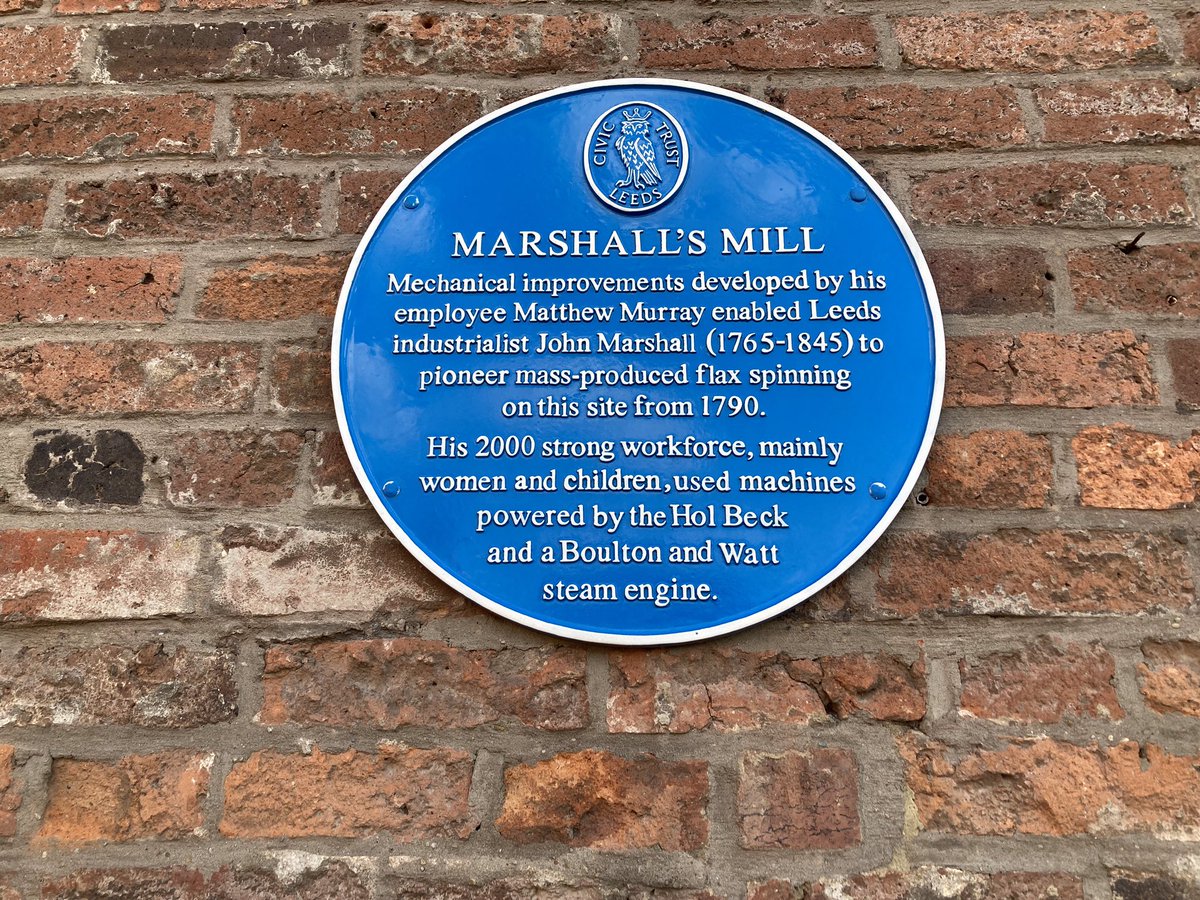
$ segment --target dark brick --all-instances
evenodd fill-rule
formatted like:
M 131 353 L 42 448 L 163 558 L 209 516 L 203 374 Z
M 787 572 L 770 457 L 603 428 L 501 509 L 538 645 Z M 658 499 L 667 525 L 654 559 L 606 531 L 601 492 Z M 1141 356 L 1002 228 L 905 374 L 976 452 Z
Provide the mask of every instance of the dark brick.
M 140 503 L 144 490 L 143 473 L 145 455 L 131 435 L 123 431 L 104 429 L 89 437 L 65 432 L 51 432 L 36 443 L 25 464 L 24 475 L 25 484 L 37 499 L 45 501 L 60 501 L 69 500 L 85 504 L 135 505 Z
M 959 248 L 932 248 L 924 252 L 932 273 L 942 311 L 947 314 L 986 315 L 1002 315 L 1028 313 L 1048 314 L 1052 312 L 1053 304 L 1048 287 L 1052 279 L 1045 255 L 1042 251 L 1032 248 L 967 249 Z
M 1177 407 L 1184 412 L 1200 410 L 1200 339 L 1179 339 L 1168 342 L 1168 354 L 1176 393 L 1178 398 Z

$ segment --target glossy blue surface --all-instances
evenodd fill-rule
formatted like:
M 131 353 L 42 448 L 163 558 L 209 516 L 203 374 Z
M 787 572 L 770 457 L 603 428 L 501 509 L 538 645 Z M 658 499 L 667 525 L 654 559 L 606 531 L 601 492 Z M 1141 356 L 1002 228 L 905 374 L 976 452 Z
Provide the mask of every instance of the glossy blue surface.
M 837 153 L 792 123 L 747 101 L 677 84 L 607 84 L 527 102 L 468 133 L 418 172 L 368 235 L 345 293 L 334 340 L 344 437 L 373 501 L 386 520 L 438 574 L 495 608 L 562 634 L 619 641 L 675 640 L 730 629 L 803 597 L 863 550 L 901 501 L 931 437 L 941 376 L 936 305 L 914 252 L 880 194 Z M 625 212 L 603 202 L 587 179 L 585 145 L 605 114 L 640 102 L 667 112 L 687 135 L 687 170 L 675 193 L 655 209 Z M 387 293 L 390 278 L 531 278 L 641 277 L 683 280 L 685 290 L 550 295 Z M 550 249 L 549 232 L 598 231 L 597 250 L 615 230 L 629 256 L 453 257 L 455 231 L 490 251 L 497 233 L 505 231 L 516 254 L 521 230 L 540 233 L 538 249 Z M 620 444 L 668 438 L 746 442 L 751 458 L 649 459 L 623 454 Z M 662 563 L 593 564 L 539 561 L 544 546 L 561 557 L 564 540 L 607 549 L 615 542 L 662 553 Z M 527 337 L 529 351 L 506 354 L 393 352 L 396 338 L 489 338 L 508 345 Z M 741 491 L 739 476 L 787 476 L 793 469 L 798 476 L 854 477 L 853 492 Z M 582 505 L 584 525 L 479 527 L 480 510 L 575 510 Z M 512 304 L 615 308 L 610 322 L 515 323 Z M 395 310 L 444 309 L 507 309 L 505 323 L 397 325 Z M 604 470 L 662 478 L 658 490 L 565 491 L 567 476 Z M 581 387 L 579 372 L 681 371 L 689 383 L 667 386 Z M 587 417 L 588 401 L 636 402 L 638 395 L 692 409 L 692 416 Z M 601 350 L 599 335 L 692 337 L 695 352 L 627 353 Z M 715 599 L 664 605 L 625 599 L 626 586 L 670 584 L 708 585 Z M 715 527 L 630 527 L 630 508 L 678 516 L 681 503 L 716 517 Z M 750 370 L 778 371 L 849 372 L 837 385 L 753 386 Z M 790 442 L 843 443 L 840 458 L 762 458 L 759 442 Z M 504 476 L 505 491 L 444 492 L 423 490 L 421 477 Z M 804 334 L 882 340 L 883 353 L 802 351 Z M 700 307 L 701 323 L 620 321 L 621 303 L 650 309 Z M 727 280 L 746 273 L 779 278 L 807 272 L 809 290 L 741 291 Z M 478 436 L 516 435 L 535 455 L 508 459 L 477 458 Z M 574 417 L 503 417 L 501 406 L 548 399 L 581 407 Z M 614 443 L 613 457 L 545 458 L 542 451 L 553 441 Z M 614 586 L 613 603 L 542 598 L 558 584 Z M 428 383 L 442 371 L 506 371 L 501 384 L 441 387 Z M 713 315 L 768 307 L 802 315 L 799 321 L 718 323 Z M 700 415 L 716 396 L 754 398 L 753 415 Z M 724 526 L 726 504 L 771 515 L 773 528 Z M 575 379 L 565 386 L 517 386 L 516 371 L 566 371 Z M 720 476 L 728 472 L 731 491 L 687 492 L 673 476 Z M 766 565 L 724 564 L 718 544 L 776 548 L 756 554 Z M 813 298 L 824 315 L 832 305 L 879 313 L 879 320 L 811 319 Z M 697 385 L 700 364 L 739 372 L 741 385 Z M 532 544 L 534 562 L 488 563 L 488 550 Z M 710 540 L 715 562 L 668 562 L 672 547 L 703 547 Z M 556 470 L 555 492 L 515 491 L 517 475 L 543 476 Z M 757 241 L 822 252 L 747 254 L 744 230 Z M 615 533 L 593 527 L 594 507 L 628 514 Z M 837 296 L 816 290 L 816 272 L 846 276 Z M 886 290 L 849 290 L 851 269 L 864 280 L 885 275 Z M 439 448 L 466 444 L 466 458 L 431 457 L 431 437 Z M 542 341 L 560 342 L 583 352 L 537 353 Z M 724 228 L 742 242 L 742 252 L 722 253 Z M 701 272 L 714 289 L 692 289 Z M 630 177 L 610 164 L 604 178 Z

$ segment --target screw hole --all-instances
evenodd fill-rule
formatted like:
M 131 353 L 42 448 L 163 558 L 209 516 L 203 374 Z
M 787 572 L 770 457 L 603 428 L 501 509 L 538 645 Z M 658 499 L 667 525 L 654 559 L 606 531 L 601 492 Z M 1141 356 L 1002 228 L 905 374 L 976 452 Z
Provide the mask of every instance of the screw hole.
M 1046 272 L 1044 275 L 1046 281 L 1055 281 L 1055 276 L 1050 272 Z
M 1167 295 L 1166 301 L 1168 306 L 1173 306 L 1177 304 L 1179 298 L 1174 295 Z
M 916 504 L 923 507 L 929 505 L 930 501 L 930 498 L 928 494 L 925 490 L 921 490 L 916 494 L 915 499 Z

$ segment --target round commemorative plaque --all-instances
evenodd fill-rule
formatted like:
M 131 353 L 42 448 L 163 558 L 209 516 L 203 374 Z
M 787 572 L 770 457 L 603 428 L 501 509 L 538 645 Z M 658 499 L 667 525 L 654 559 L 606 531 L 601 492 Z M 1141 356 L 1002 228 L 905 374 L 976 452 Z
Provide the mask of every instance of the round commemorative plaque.
M 423 564 L 460 592 L 498 614 L 555 635 L 625 645 L 679 643 L 728 633 L 790 609 L 842 574 L 877 540 L 911 492 L 932 442 L 944 386 L 944 340 L 934 286 L 912 233 L 880 186 L 839 147 L 801 122 L 755 100 L 704 85 L 664 80 L 616 80 L 550 91 L 496 111 L 448 140 L 409 175 L 378 212 L 357 249 L 343 287 L 333 332 L 332 372 L 337 415 L 347 451 L 368 498 L 390 529 Z

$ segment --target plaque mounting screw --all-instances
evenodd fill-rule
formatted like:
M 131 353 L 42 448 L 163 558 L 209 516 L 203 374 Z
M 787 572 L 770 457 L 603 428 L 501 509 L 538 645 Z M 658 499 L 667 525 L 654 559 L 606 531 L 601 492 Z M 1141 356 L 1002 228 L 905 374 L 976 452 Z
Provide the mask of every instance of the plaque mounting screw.
M 867 193 L 865 189 L 860 186 L 854 186 L 850 192 L 850 198 L 855 202 L 864 202 L 867 198 Z
M 394 481 L 389 480 L 382 485 L 382 492 L 385 497 L 392 498 L 396 497 L 400 490 Z
M 420 206 L 421 202 L 420 197 L 411 194 L 404 197 L 402 204 L 404 208 L 411 210 L 415 209 Z
M 869 494 L 873 499 L 880 500 L 887 498 L 887 486 L 881 482 L 874 482 L 868 487 Z

